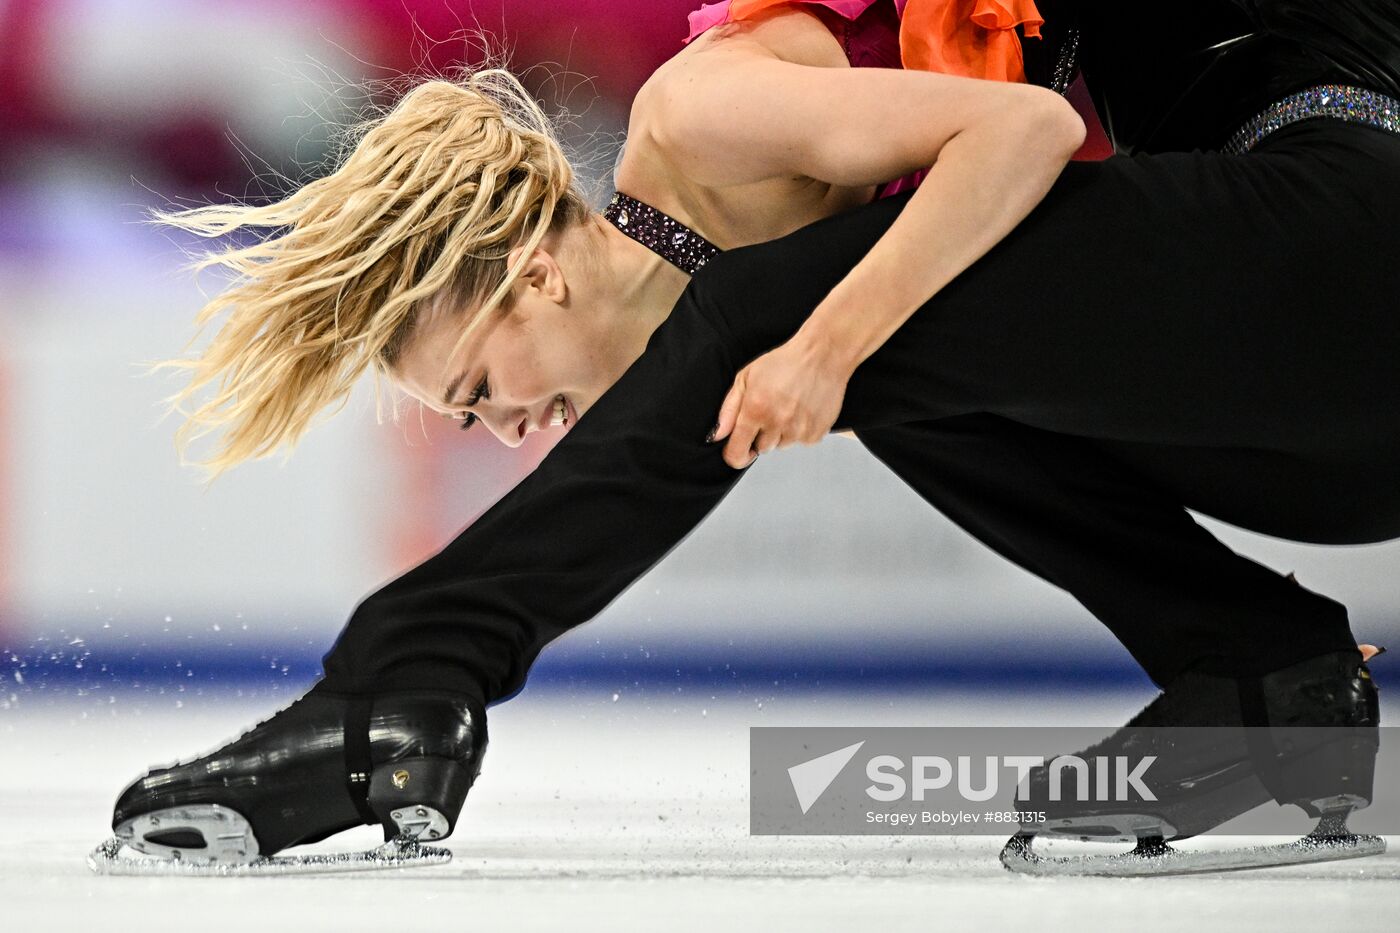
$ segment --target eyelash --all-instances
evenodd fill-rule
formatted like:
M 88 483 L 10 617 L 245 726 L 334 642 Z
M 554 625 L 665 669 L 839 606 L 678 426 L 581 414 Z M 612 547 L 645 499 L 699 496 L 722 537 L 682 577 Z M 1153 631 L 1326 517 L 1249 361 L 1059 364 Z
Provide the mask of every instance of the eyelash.
M 482 381 L 473 391 L 471 395 L 464 404 L 468 406 L 477 404 L 481 399 L 490 397 L 489 386 L 485 376 Z M 467 430 L 479 420 L 478 416 L 474 413 L 467 413 L 459 429 L 463 431 Z

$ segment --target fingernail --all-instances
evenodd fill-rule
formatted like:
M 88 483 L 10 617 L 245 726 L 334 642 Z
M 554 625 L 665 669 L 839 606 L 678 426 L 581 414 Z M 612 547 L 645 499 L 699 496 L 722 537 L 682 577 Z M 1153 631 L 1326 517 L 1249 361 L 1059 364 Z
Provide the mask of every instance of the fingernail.
M 1372 659 L 1379 656 L 1387 651 L 1387 648 L 1384 646 L 1378 646 L 1377 651 L 1372 655 Z
M 705 439 L 705 443 L 709 444 L 714 442 L 716 434 L 719 428 L 719 424 L 717 422 L 708 433 Z

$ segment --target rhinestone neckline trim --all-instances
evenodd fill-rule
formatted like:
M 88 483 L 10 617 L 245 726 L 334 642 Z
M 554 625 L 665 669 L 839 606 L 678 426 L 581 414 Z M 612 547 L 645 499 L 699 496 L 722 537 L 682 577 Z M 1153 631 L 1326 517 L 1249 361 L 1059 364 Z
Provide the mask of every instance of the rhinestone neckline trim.
M 622 232 L 689 275 L 693 275 L 720 252 L 718 248 L 694 231 L 667 215 L 627 195 L 616 193 L 602 215 Z
M 1400 135 L 1400 102 L 1383 94 L 1358 87 L 1331 85 L 1321 85 L 1293 94 L 1278 101 L 1244 124 L 1221 149 L 1224 153 L 1235 155 L 1246 153 L 1266 137 L 1282 127 L 1307 119 L 1324 117 L 1364 124 Z

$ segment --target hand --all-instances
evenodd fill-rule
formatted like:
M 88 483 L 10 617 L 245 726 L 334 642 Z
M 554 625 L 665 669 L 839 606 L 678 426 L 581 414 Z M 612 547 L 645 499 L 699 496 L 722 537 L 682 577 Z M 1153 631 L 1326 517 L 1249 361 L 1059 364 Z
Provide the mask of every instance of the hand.
M 723 453 L 726 463 L 739 470 L 752 464 L 758 454 L 800 443 L 816 444 L 830 431 L 840 413 L 847 384 L 853 370 L 839 360 L 834 353 L 798 336 L 752 361 L 738 373 L 721 407 L 713 443 L 729 438 Z

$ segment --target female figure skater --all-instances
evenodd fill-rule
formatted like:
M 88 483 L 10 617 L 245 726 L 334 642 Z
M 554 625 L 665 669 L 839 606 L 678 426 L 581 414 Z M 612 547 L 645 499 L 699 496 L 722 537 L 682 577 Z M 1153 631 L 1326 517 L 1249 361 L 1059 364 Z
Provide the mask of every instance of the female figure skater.
M 1245 14 L 1218 17 L 1214 59 L 1195 57 L 1205 24 L 1187 36 L 1118 17 L 1077 20 L 1084 67 L 1120 146 L 1146 154 L 1070 166 L 1016 231 L 886 334 L 828 315 L 835 345 L 858 360 L 834 417 L 926 498 L 1005 556 L 1070 591 L 1107 624 L 1165 691 L 1143 715 L 1151 723 L 1182 723 L 1189 698 L 1208 696 L 1206 723 L 1238 723 L 1247 708 L 1276 721 L 1337 722 L 1374 733 L 1376 698 L 1341 606 L 1231 552 L 1192 521 L 1184 506 L 1295 540 L 1353 544 L 1400 536 L 1394 352 L 1400 345 L 1394 278 L 1378 259 L 1400 245 L 1389 219 L 1399 211 L 1400 18 L 1388 6 L 1357 1 L 1333 34 L 1292 8 L 1253 10 L 1249 35 L 1224 45 Z M 452 284 L 471 313 L 509 289 L 512 303 L 475 329 L 429 314 L 399 349 L 397 375 L 414 395 L 522 430 L 549 419 L 547 409 L 524 425 L 505 420 L 523 398 L 562 399 L 569 432 L 539 468 L 440 553 L 363 601 L 325 661 L 325 677 L 300 701 L 216 754 L 141 778 L 118 801 L 113 826 L 145 851 L 213 854 L 211 803 L 246 820 L 238 858 L 320 838 L 364 821 L 429 839 L 449 833 L 485 750 L 485 706 L 513 695 L 547 641 L 592 616 L 672 548 L 732 487 L 774 414 L 752 406 L 754 375 L 740 395 L 723 457 L 712 443 L 714 413 L 746 363 L 793 338 L 912 210 L 925 187 L 709 260 L 668 316 L 651 313 L 658 292 L 634 287 L 633 215 L 500 233 L 515 281 L 468 264 Z M 1299 776 L 1286 756 L 1274 761 L 1267 791 L 1282 802 L 1368 801 L 1364 740 L 1347 754 Z M 679 263 L 694 231 L 653 218 L 641 235 L 663 260 Z M 516 169 L 511 194 L 551 203 L 534 169 Z M 421 275 L 443 246 L 421 246 L 405 255 Z M 1152 151 L 1165 126 L 1196 151 Z M 401 228 L 424 224 L 421 215 L 393 213 Z M 475 385 L 467 398 L 438 392 Z M 1252 109 L 1277 87 L 1284 97 Z

